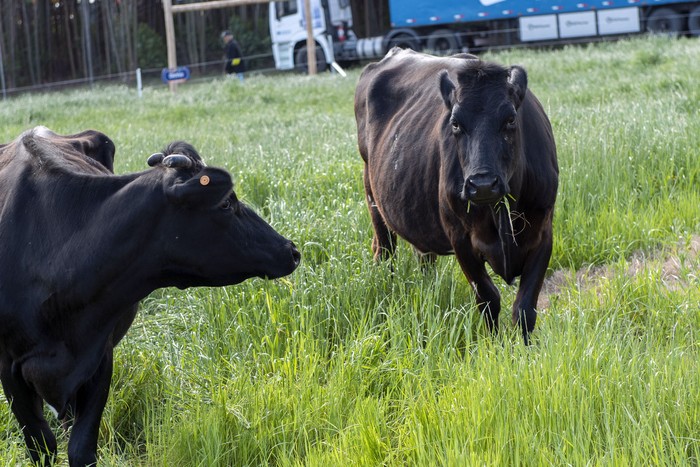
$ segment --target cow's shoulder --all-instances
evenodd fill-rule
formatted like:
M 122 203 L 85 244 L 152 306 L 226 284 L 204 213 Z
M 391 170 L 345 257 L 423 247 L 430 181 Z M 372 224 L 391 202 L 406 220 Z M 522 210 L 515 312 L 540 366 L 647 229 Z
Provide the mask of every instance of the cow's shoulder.
M 433 106 L 442 106 L 440 95 L 440 75 L 445 70 L 455 76 L 467 61 L 463 56 L 451 57 L 437 57 L 405 49 L 393 48 L 381 61 L 369 65 L 363 70 L 356 93 L 356 106 L 367 108 L 367 116 L 378 124 L 407 109 L 427 109 Z
M 12 142 L 5 144 L 0 145 L 0 174 L 2 174 L 6 167 L 12 163 L 14 159 L 14 154 L 16 154 L 16 141 L 12 141 Z
M 14 145 L 16 149 L 15 153 L 10 155 L 25 164 L 32 165 L 39 172 L 43 173 L 84 174 L 100 174 L 111 173 L 111 159 L 109 163 L 105 157 L 101 160 L 90 156 L 86 150 L 87 142 L 78 138 L 61 136 L 56 134 L 44 127 L 40 126 L 24 132 L 18 138 L 18 142 Z

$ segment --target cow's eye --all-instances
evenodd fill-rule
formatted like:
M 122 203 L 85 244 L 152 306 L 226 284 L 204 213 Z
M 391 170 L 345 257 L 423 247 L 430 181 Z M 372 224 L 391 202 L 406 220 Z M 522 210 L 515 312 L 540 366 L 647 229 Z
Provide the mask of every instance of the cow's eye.
M 451 119 L 450 123 L 452 128 L 453 133 L 456 133 L 454 134 L 461 132 L 461 127 L 458 121 L 454 119 Z
M 508 118 L 505 123 L 505 128 L 508 130 L 514 130 L 516 127 L 516 120 L 515 116 L 512 116 Z

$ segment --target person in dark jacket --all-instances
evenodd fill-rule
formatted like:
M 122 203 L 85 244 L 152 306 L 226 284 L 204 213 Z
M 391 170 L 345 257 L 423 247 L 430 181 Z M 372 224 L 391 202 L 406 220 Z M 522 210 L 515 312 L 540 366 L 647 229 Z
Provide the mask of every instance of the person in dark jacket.
M 239 43 L 234 39 L 233 34 L 227 30 L 221 33 L 221 39 L 226 52 L 225 72 L 230 76 L 236 74 L 240 81 L 243 81 L 245 66 L 242 57 L 241 49 Z

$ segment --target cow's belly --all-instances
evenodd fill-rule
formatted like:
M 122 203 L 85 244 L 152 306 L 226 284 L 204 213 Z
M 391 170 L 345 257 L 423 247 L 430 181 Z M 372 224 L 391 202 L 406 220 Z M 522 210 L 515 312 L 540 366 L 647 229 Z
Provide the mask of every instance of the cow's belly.
M 406 180 L 394 180 L 394 184 L 387 184 L 379 188 L 375 194 L 375 203 L 389 229 L 408 242 L 422 253 L 433 253 L 444 255 L 452 253 L 452 246 L 445 232 L 440 218 L 437 194 L 433 195 L 429 193 L 412 190 Z

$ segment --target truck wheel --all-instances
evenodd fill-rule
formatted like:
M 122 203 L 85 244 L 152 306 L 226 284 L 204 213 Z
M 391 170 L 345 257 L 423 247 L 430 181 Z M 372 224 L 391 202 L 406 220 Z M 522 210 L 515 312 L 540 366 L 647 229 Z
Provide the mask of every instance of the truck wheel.
M 420 46 L 419 42 L 415 38 L 408 34 L 402 33 L 395 36 L 389 41 L 388 50 L 394 47 L 398 47 L 406 49 L 411 49 L 417 51 L 419 50 Z
M 447 29 L 439 29 L 430 33 L 427 39 L 427 48 L 431 51 L 441 55 L 456 53 L 458 46 L 457 38 L 451 30 Z
M 307 47 L 303 46 L 296 51 L 295 58 L 295 70 L 305 74 L 309 73 L 308 72 L 308 54 Z M 322 72 L 326 70 L 327 66 L 325 55 L 322 48 L 318 44 L 315 48 L 316 58 L 316 62 L 317 72 Z
M 688 22 L 688 28 L 690 33 L 694 36 L 700 36 L 700 5 L 698 5 L 689 13 Z
M 670 8 L 657 8 L 648 16 L 647 21 L 646 30 L 651 33 L 656 34 L 666 35 L 670 37 L 677 37 L 683 30 L 683 16 L 676 11 Z

